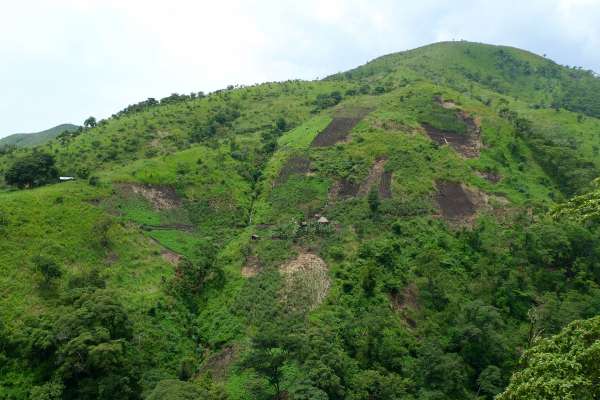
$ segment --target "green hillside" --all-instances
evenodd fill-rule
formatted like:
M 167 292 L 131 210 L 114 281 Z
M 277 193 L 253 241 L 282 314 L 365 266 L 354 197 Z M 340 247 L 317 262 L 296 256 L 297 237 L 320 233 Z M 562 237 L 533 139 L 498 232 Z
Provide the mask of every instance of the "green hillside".
M 8 146 L 25 147 L 32 147 L 45 144 L 55 138 L 62 133 L 66 131 L 75 131 L 80 127 L 72 124 L 62 124 L 55 127 L 36 133 L 19 133 L 10 135 L 0 139 L 0 147 Z
M 94 126 L 67 133 L 34 148 L 6 148 L 0 159 L 0 305 L 0 399 L 493 399 L 511 385 L 503 398 L 512 398 L 522 383 L 520 356 L 540 341 L 558 333 L 572 321 L 600 316 L 600 243 L 597 220 L 598 190 L 594 181 L 600 174 L 600 81 L 592 72 L 559 66 L 552 61 L 518 49 L 463 42 L 447 42 L 385 56 L 353 70 L 318 81 L 288 81 L 147 100 L 128 107 Z M 44 179 L 29 179 L 17 189 L 12 181 L 25 171 L 35 174 L 39 155 L 49 155 L 56 165 L 44 165 Z M 55 184 L 56 175 L 77 177 L 75 181 Z

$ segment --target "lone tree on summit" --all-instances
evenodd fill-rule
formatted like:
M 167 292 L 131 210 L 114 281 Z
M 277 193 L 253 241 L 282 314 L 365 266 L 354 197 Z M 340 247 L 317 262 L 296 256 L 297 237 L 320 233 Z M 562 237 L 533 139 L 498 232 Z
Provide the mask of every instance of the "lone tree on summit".
M 92 128 L 96 126 L 97 124 L 95 117 L 91 116 L 84 121 L 84 126 L 87 128 Z
M 54 182 L 58 180 L 58 171 L 54 164 L 55 162 L 53 157 L 45 153 L 35 152 L 32 154 L 17 160 L 5 173 L 5 180 L 7 184 L 21 188 L 40 186 L 49 183 Z

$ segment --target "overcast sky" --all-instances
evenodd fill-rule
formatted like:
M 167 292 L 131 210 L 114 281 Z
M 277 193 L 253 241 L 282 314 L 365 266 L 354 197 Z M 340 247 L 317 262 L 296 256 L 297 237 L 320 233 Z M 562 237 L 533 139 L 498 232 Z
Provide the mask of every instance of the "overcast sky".
M 227 0 L 1 0 L 0 5 L 0 137 L 13 133 L 38 131 L 66 122 L 80 124 L 88 116 L 107 117 L 129 104 L 151 97 L 163 97 L 174 92 L 211 91 L 232 84 L 249 84 L 295 78 L 312 79 L 354 67 L 383 54 L 409 49 L 437 41 L 459 39 L 520 47 L 549 57 L 562 64 L 575 65 L 600 72 L 600 0 L 436 0 L 334 0 L 277 0 L 255 1 Z

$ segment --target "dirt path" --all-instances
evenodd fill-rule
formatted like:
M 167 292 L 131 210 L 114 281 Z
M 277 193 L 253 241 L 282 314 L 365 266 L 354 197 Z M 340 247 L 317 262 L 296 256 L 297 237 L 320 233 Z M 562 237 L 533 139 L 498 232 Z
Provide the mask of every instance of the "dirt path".
M 360 186 L 358 193 L 359 196 L 366 196 L 374 185 L 378 184 L 379 185 L 384 172 L 384 168 L 387 161 L 386 157 L 381 159 L 376 160 L 371 169 L 366 179 Z

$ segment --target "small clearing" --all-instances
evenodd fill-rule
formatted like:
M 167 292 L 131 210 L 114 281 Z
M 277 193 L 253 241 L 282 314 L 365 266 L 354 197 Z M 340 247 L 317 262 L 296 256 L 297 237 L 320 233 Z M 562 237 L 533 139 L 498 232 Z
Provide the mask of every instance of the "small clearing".
M 117 186 L 124 195 L 132 194 L 140 196 L 147 200 L 156 210 L 165 210 L 174 209 L 180 207 L 182 203 L 181 198 L 177 195 L 176 191 L 173 187 L 162 185 L 152 185 L 130 184 L 121 184 Z
M 463 119 L 467 127 L 467 132 L 464 134 L 444 131 L 427 124 L 422 124 L 423 127 L 427 135 L 435 142 L 439 145 L 449 145 L 465 158 L 474 158 L 478 157 L 482 146 L 481 143 L 481 131 L 479 121 L 474 119 L 464 112 L 459 112 L 458 116 Z
M 371 110 L 363 108 L 357 108 L 359 109 L 348 110 L 344 110 L 343 115 L 341 112 L 335 116 L 328 126 L 321 132 L 317 135 L 311 144 L 311 147 L 324 147 L 331 146 L 341 141 L 345 140 L 350 132 Z
M 246 278 L 250 278 L 256 276 L 260 271 L 261 267 L 260 260 L 257 256 L 252 255 L 247 257 L 244 265 L 241 270 L 241 275 Z
M 308 253 L 301 253 L 294 259 L 280 266 L 279 270 L 284 279 L 283 296 L 287 302 L 291 301 L 309 309 L 314 309 L 325 299 L 330 287 L 330 281 L 328 268 L 324 260 L 314 254 Z

